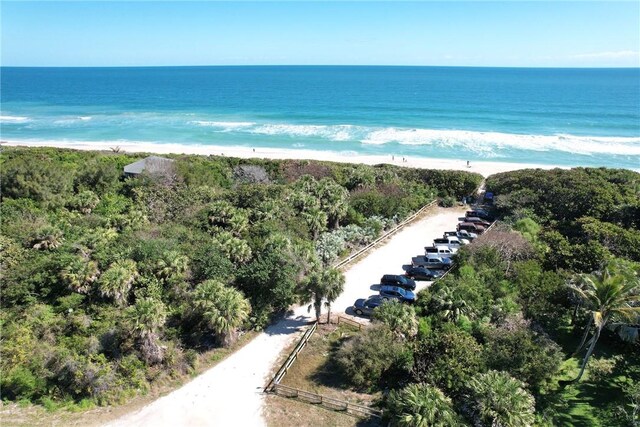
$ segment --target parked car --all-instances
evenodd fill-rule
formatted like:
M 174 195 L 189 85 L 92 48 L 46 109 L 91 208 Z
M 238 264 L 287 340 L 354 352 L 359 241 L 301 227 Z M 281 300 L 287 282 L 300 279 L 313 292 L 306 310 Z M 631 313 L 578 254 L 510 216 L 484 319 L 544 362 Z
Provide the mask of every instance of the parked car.
M 462 246 L 463 246 L 463 244 L 459 238 L 452 236 L 446 236 L 448 237 L 438 238 L 434 239 L 433 244 L 435 246 L 441 245 L 445 245 L 451 248 L 458 249 Z
M 411 291 L 397 286 L 387 285 L 381 285 L 379 293 L 382 297 L 397 299 L 403 302 L 415 302 L 415 294 Z
M 449 248 L 448 246 L 426 246 L 425 249 L 425 256 L 429 257 L 430 256 L 440 257 L 445 258 L 449 258 L 453 256 L 458 249 Z
M 379 295 L 373 295 L 366 299 L 360 299 L 356 300 L 353 306 L 354 312 L 358 315 L 364 315 L 368 316 L 372 315 L 374 309 L 379 306 L 387 300 L 387 298 L 382 297 Z
M 469 243 L 473 241 L 473 239 L 477 238 L 477 234 L 473 233 L 470 233 L 464 230 L 460 230 L 462 231 L 448 231 L 443 234 L 443 237 L 452 236 L 458 237 L 461 241 L 465 240 Z
M 414 280 L 427 280 L 429 281 L 434 280 L 443 275 L 442 270 L 431 269 L 424 267 L 410 267 L 404 274 Z
M 392 285 L 401 287 L 410 290 L 415 290 L 416 286 L 415 281 L 402 275 L 393 275 L 389 274 L 383 276 L 380 280 L 381 285 Z
M 462 222 L 457 225 L 457 230 L 460 231 L 465 231 L 472 232 L 478 235 L 482 234 L 485 230 L 486 228 L 482 225 L 469 222 Z
M 432 257 L 422 256 L 412 257 L 412 267 L 424 267 L 432 269 L 441 269 L 448 270 L 452 266 L 452 262 L 450 258 Z
M 463 222 L 469 222 L 479 224 L 485 227 L 489 227 L 491 224 L 490 222 L 480 219 L 482 218 L 474 217 L 466 217 Z
M 468 217 L 477 217 L 487 221 L 493 221 L 494 217 L 487 212 L 487 211 L 479 209 L 473 209 L 475 210 L 470 210 L 466 212 L 465 216 Z

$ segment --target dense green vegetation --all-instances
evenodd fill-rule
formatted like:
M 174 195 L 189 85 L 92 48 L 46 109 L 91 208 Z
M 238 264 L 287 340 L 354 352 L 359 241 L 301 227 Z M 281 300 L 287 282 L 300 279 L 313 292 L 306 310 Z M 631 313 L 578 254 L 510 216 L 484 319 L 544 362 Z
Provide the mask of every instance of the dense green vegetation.
M 640 325 L 640 264 L 637 255 L 640 245 L 640 174 L 622 170 L 578 169 L 545 171 L 529 170 L 494 175 L 487 180 L 487 187 L 496 193 L 496 211 L 504 218 L 498 226 L 458 252 L 456 270 L 420 293 L 416 305 L 399 310 L 398 304 L 387 303 L 376 309 L 373 326 L 361 335 L 347 340 L 332 357 L 354 388 L 373 391 L 391 389 L 384 401 L 391 424 L 405 426 L 468 425 L 519 427 L 537 425 L 598 426 L 640 426 L 640 343 L 637 336 Z
M 343 284 L 341 274 L 326 267 L 354 248 L 371 241 L 384 230 L 437 196 L 460 198 L 472 192 L 480 182 L 480 175 L 461 172 L 424 171 L 388 166 L 361 166 L 304 161 L 270 161 L 198 156 L 173 156 L 175 162 L 157 174 L 125 179 L 122 167 L 146 156 L 51 149 L 2 148 L 0 263 L 2 270 L 2 294 L 0 368 L 2 399 L 42 402 L 49 407 L 56 402 L 81 402 L 81 406 L 113 403 L 146 390 L 158 380 L 191 372 L 201 352 L 231 343 L 243 329 L 262 328 L 296 301 L 318 304 L 335 299 Z

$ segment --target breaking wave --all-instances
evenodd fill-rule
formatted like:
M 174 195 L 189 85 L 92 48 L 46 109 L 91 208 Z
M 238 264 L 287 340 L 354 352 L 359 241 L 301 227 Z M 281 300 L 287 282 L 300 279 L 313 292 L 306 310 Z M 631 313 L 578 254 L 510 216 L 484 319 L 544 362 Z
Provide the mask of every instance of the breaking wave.
M 525 135 L 494 132 L 482 132 L 454 130 L 406 129 L 386 128 L 371 132 L 362 142 L 368 144 L 384 144 L 392 142 L 408 145 L 431 145 L 454 148 L 460 147 L 481 153 L 490 153 L 497 149 L 515 149 L 535 151 L 560 151 L 586 155 L 597 154 L 640 155 L 640 137 L 609 137 L 581 136 L 561 134 L 553 135 Z
M 0 123 L 22 123 L 30 121 L 31 120 L 27 117 L 19 116 L 2 115 L 1 117 L 0 115 Z
M 387 127 L 372 127 L 348 125 L 261 124 L 252 122 L 234 122 L 196 121 L 191 123 L 214 128 L 214 132 L 234 132 L 246 134 L 287 137 L 294 138 L 314 138 L 331 141 L 357 142 L 369 145 L 382 145 L 392 143 L 417 146 L 424 145 L 436 148 L 459 149 L 468 150 L 486 156 L 497 156 L 499 151 L 515 149 L 541 152 L 556 151 L 586 155 L 602 154 L 640 156 L 640 137 L 616 137 L 582 136 L 565 134 L 545 135 L 534 135 L 458 130 L 447 130 Z
M 253 122 L 238 122 L 216 121 L 207 121 L 200 120 L 189 122 L 195 125 L 216 128 L 218 132 L 231 132 L 239 130 L 243 128 L 250 127 L 257 124 Z

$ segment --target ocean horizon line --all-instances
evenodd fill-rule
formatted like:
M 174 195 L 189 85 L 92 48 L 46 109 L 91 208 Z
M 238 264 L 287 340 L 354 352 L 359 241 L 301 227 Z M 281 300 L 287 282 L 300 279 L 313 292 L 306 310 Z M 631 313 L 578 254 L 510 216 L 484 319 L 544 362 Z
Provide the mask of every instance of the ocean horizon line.
M 603 67 L 591 66 L 575 67 L 553 66 L 513 66 L 491 65 L 425 65 L 391 64 L 376 65 L 368 64 L 249 64 L 232 64 L 168 65 L 163 65 L 0 65 L 0 68 L 23 69 L 29 68 L 46 69 L 52 68 L 59 69 L 104 69 L 159 68 L 427 68 L 450 69 L 502 69 L 509 70 L 513 69 L 548 70 L 636 70 L 640 71 L 640 65 L 636 66 Z

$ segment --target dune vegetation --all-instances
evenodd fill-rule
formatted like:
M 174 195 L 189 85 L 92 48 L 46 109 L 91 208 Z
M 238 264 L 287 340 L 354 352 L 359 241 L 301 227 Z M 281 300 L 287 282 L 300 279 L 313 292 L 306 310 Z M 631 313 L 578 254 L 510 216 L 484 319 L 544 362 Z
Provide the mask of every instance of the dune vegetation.
M 481 181 L 480 175 L 465 172 L 431 171 L 389 166 L 367 166 L 306 161 L 246 160 L 225 157 L 169 156 L 175 161 L 160 170 L 128 178 L 123 173 L 124 166 L 147 156 L 115 152 L 87 152 L 47 148 L 2 148 L 0 263 L 2 270 L 2 293 L 0 367 L 2 400 L 38 403 L 50 408 L 75 405 L 79 408 L 116 403 L 145 392 L 164 379 L 190 374 L 203 351 L 232 344 L 244 330 L 261 330 L 294 303 L 314 301 L 339 289 L 342 275 L 329 267 L 340 257 L 376 238 L 380 233 L 438 196 L 456 200 L 472 192 Z
M 640 174 L 625 170 L 579 168 L 571 170 L 524 170 L 489 176 L 485 186 L 495 194 L 494 213 L 502 219 L 495 227 L 456 254 L 457 264 L 453 272 L 420 293 L 414 306 L 386 303 L 375 309 L 373 326 L 360 335 L 346 340 L 330 357 L 354 390 L 383 391 L 386 396 L 380 403 L 393 426 L 437 426 L 460 425 L 495 426 L 640 426 L 640 278 Z

